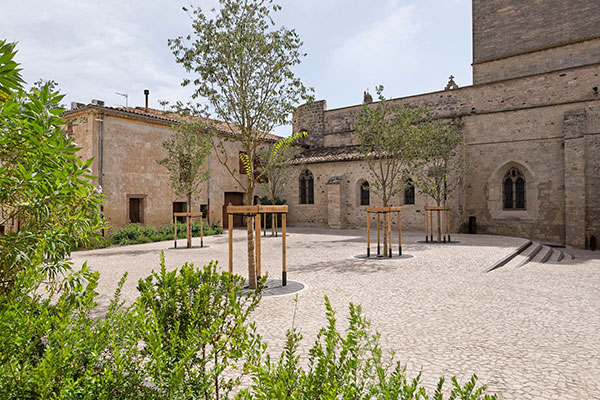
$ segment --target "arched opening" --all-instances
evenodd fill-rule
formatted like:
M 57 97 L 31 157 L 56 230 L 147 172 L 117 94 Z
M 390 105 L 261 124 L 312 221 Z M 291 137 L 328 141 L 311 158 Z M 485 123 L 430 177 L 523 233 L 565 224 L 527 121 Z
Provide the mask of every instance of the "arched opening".
M 415 188 L 413 180 L 410 177 L 406 182 L 406 187 L 404 191 L 404 204 L 407 205 L 415 204 Z
M 503 208 L 510 210 L 514 209 L 519 210 L 526 210 L 526 182 L 522 173 L 516 168 L 510 168 L 504 176 L 502 185 L 503 187 Z
M 304 170 L 301 174 L 299 178 L 299 186 L 300 204 L 314 204 L 314 179 L 312 173 L 308 170 Z
M 362 206 L 366 206 L 370 205 L 370 186 L 368 182 L 367 181 L 363 181 L 360 185 L 360 205 Z

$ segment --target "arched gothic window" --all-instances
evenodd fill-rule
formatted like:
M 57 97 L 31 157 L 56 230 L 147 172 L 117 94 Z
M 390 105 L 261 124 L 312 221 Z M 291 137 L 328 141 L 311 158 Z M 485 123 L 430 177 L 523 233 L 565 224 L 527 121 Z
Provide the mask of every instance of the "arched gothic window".
M 300 196 L 300 204 L 314 204 L 314 179 L 312 174 L 309 170 L 305 170 L 300 176 L 299 180 Z
M 526 184 L 524 177 L 519 170 L 515 168 L 511 168 L 504 177 L 503 182 L 503 203 L 504 209 L 515 209 L 522 210 L 526 209 Z
M 404 192 L 404 204 L 407 205 L 411 204 L 415 204 L 415 189 L 413 180 L 410 177 L 406 182 L 406 188 Z
M 361 183 L 360 188 L 360 205 L 363 206 L 370 205 L 370 187 L 369 182 L 365 181 Z

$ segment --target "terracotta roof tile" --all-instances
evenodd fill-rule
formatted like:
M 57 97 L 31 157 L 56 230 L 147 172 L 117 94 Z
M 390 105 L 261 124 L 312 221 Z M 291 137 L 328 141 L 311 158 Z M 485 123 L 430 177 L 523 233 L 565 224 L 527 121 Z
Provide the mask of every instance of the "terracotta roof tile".
M 91 107 L 100 108 L 147 117 L 154 118 L 163 121 L 175 123 L 180 123 L 181 117 L 177 113 L 170 111 L 165 111 L 157 109 L 141 107 L 127 107 L 121 106 L 117 107 L 105 106 L 100 106 L 91 104 L 80 108 Z M 198 117 L 208 122 L 209 121 L 214 125 L 218 132 L 226 135 L 231 133 L 232 129 L 236 129 L 237 125 L 229 125 L 222 121 L 206 118 Z M 282 138 L 280 136 L 269 133 L 262 133 L 262 139 L 269 141 L 276 141 Z M 68 114 L 69 110 L 65 113 Z M 70 111 L 76 111 L 76 109 Z
M 295 157 L 293 163 L 296 164 L 310 164 L 343 161 L 357 161 L 363 159 L 363 157 L 359 150 L 359 146 L 343 146 L 341 147 L 328 147 L 316 149 L 308 149 L 303 151 Z

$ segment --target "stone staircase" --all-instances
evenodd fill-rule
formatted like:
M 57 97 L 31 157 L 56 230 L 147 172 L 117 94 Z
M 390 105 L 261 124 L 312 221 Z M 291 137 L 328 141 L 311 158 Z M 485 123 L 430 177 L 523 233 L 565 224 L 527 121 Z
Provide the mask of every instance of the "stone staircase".
M 525 266 L 529 263 L 552 264 L 558 264 L 567 262 L 575 259 L 574 255 L 565 251 L 565 247 L 561 246 L 536 242 L 529 240 L 505 257 L 484 270 L 485 274 L 499 268 L 521 268 Z

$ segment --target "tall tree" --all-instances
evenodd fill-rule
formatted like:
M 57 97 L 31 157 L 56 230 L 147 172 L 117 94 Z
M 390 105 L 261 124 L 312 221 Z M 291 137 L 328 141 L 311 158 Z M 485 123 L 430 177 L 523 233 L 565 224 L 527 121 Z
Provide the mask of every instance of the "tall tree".
M 460 131 L 461 127 L 461 120 L 448 121 L 432 118 L 429 110 L 428 117 L 421 125 L 417 141 L 417 145 L 421 167 L 415 182 L 421 193 L 426 194 L 434 200 L 437 206 L 446 206 L 447 197 L 459 184 L 465 167 L 464 146 L 464 139 Z M 440 215 L 438 212 L 438 241 L 441 241 L 441 226 Z
M 272 0 L 219 0 L 220 7 L 207 14 L 200 7 L 184 8 L 192 20 L 193 32 L 184 37 L 180 37 L 167 41 L 178 62 L 182 64 L 187 72 L 197 75 L 192 79 L 184 79 L 183 86 L 192 84 L 196 87 L 192 98 L 206 98 L 212 113 L 226 125 L 226 139 L 239 143 L 248 160 L 249 172 L 246 179 L 239 179 L 239 171 L 231 167 L 226 157 L 219 158 L 245 191 L 245 203 L 252 205 L 258 177 L 254 172 L 258 149 L 273 128 L 288 122 L 296 104 L 309 100 L 308 90 L 294 74 L 292 69 L 305 55 L 300 50 L 302 43 L 297 33 L 284 27 L 277 28 L 272 16 L 282 8 Z M 256 288 L 256 278 L 253 218 L 247 217 L 249 287 Z M 223 147 L 215 151 L 219 155 L 226 155 Z M 223 145 L 221 140 L 216 140 L 212 143 Z
M 418 154 L 415 147 L 415 139 L 425 112 L 424 108 L 417 108 L 402 104 L 393 104 L 386 100 L 382 93 L 383 85 L 376 88 L 379 100 L 376 104 L 365 103 L 358 114 L 353 129 L 357 132 L 360 143 L 360 151 L 375 179 L 371 186 L 380 194 L 384 208 L 390 205 L 392 198 L 406 188 L 406 183 Z M 383 242 L 384 254 L 388 254 L 388 237 L 385 229 Z
M 207 168 L 207 157 L 209 156 L 211 147 L 211 137 L 207 123 L 199 119 L 189 121 L 184 120 L 178 125 L 174 134 L 169 139 L 162 143 L 167 152 L 167 157 L 156 162 L 168 169 L 171 185 L 176 194 L 186 198 L 188 212 L 192 211 L 192 200 L 195 195 L 199 194 L 201 184 L 208 179 L 209 172 Z

